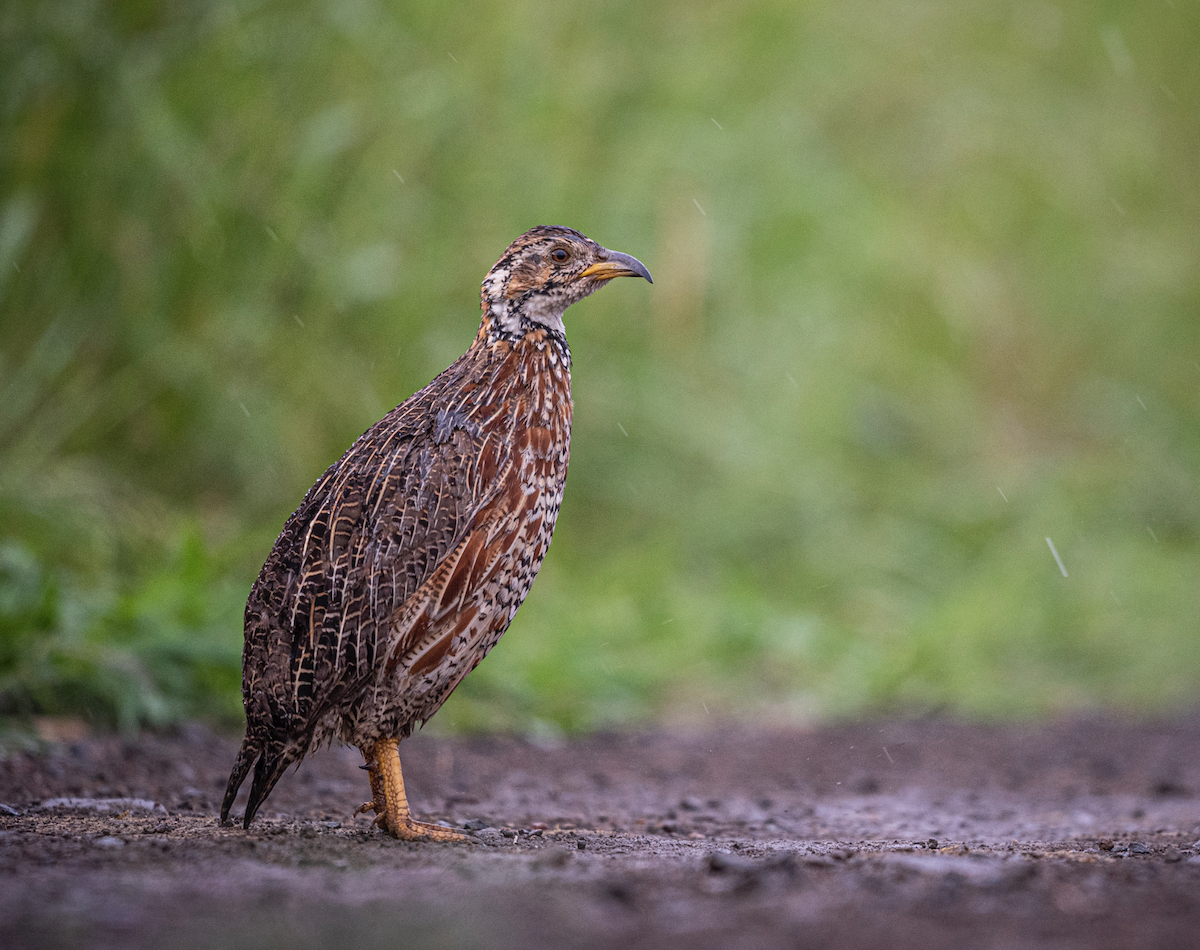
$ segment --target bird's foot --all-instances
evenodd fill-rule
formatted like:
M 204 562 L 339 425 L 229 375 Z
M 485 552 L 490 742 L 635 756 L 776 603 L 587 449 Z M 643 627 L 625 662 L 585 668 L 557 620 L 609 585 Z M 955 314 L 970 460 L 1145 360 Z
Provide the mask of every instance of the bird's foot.
M 445 826 L 415 820 L 408 814 L 400 813 L 400 809 L 388 809 L 385 802 L 370 801 L 362 804 L 354 811 L 354 816 L 370 811 L 375 812 L 376 816 L 372 824 L 397 839 L 411 841 L 425 840 L 462 842 L 474 840 L 472 836 L 461 833 Z
M 392 739 L 378 741 L 371 752 L 365 756 L 368 761 L 361 767 L 369 772 L 374 798 L 355 809 L 355 815 L 374 810 L 376 815 L 373 824 L 397 839 L 410 841 L 425 840 L 449 842 L 474 841 L 472 837 L 443 826 L 414 820 L 411 816 L 404 787 L 398 752 L 398 740 Z
M 406 819 L 388 820 L 385 813 L 378 816 L 374 822 L 392 836 L 400 840 L 413 841 L 427 840 L 442 842 L 466 842 L 475 840 L 473 837 L 444 826 L 415 820 L 410 817 Z

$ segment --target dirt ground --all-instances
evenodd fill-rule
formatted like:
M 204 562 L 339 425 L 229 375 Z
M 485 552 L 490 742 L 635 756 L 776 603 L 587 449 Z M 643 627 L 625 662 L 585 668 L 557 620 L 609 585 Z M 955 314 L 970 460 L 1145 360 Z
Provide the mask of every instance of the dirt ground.
M 253 947 L 583 948 L 949 947 L 1200 947 L 1200 716 L 1153 725 L 1089 719 L 1037 726 L 984 726 L 943 721 L 883 721 L 801 731 L 730 727 L 713 732 L 598 735 L 549 746 L 506 736 L 450 740 L 418 735 L 400 747 L 417 816 L 473 830 L 479 843 L 453 845 L 391 841 L 351 812 L 369 791 L 356 752 L 327 749 L 284 778 L 251 828 L 219 827 L 215 815 L 237 744 L 196 725 L 169 736 L 94 739 L 11 755 L 0 763 L 0 943 L 7 948 Z

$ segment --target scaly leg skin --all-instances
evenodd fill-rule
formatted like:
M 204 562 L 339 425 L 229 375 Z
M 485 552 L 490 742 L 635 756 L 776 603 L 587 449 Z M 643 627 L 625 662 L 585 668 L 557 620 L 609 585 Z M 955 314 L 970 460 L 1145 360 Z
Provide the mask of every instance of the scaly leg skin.
M 354 817 L 368 811 L 374 811 L 377 815 L 376 824 L 380 823 L 385 812 L 385 795 L 378 761 L 372 758 L 372 750 L 364 751 L 365 764 L 360 767 L 368 772 L 372 793 L 372 800 L 364 803 L 357 807 L 353 814 Z
M 399 739 L 379 739 L 364 756 L 368 763 L 363 767 L 369 771 L 373 800 L 362 805 L 355 811 L 355 815 L 370 810 L 376 813 L 375 823 L 394 837 L 403 840 L 427 840 L 453 842 L 472 841 L 471 837 L 438 825 L 417 821 L 411 816 L 404 787 L 398 749 Z

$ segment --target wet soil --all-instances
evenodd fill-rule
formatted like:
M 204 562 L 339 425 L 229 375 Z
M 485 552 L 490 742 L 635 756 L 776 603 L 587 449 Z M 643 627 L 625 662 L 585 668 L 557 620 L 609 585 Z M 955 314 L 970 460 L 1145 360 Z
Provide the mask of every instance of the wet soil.
M 1093 720 L 1022 726 L 987 726 L 941 721 L 883 721 L 803 731 L 736 727 L 707 732 L 591 736 L 549 746 L 506 736 L 458 739 L 417 736 L 400 747 L 416 815 L 473 831 L 477 841 L 463 845 L 393 842 L 351 811 L 369 792 L 356 752 L 337 748 L 321 752 L 284 778 L 249 831 L 217 825 L 216 813 L 237 742 L 194 725 L 172 735 L 93 739 L 11 754 L 0 765 L 0 945 L 6 947 L 432 947 L 758 948 L 775 947 L 1200 947 L 1200 717 L 1151 724 Z

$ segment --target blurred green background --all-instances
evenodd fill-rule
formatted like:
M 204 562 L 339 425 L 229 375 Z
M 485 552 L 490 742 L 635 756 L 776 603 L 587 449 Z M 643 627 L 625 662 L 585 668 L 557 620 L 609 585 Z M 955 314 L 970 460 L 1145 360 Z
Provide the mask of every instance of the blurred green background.
M 576 408 L 571 474 L 555 542 L 531 595 L 503 642 L 438 715 L 434 727 L 568 730 L 653 721 L 694 724 L 732 716 L 791 721 L 892 711 L 1023 717 L 1100 707 L 1144 714 L 1196 704 L 1200 685 L 1200 12 L 1192 2 L 969 2 L 551 3 L 538 0 L 410 4 L 390 0 L 14 1 L 0 7 L 0 712 L 19 724 L 33 715 L 80 715 L 99 726 L 159 725 L 196 715 L 237 723 L 242 606 L 276 533 L 311 483 L 361 431 L 460 355 L 478 327 L 478 282 L 511 239 L 535 223 L 567 224 L 648 264 L 656 284 L 619 282 L 569 312 Z

